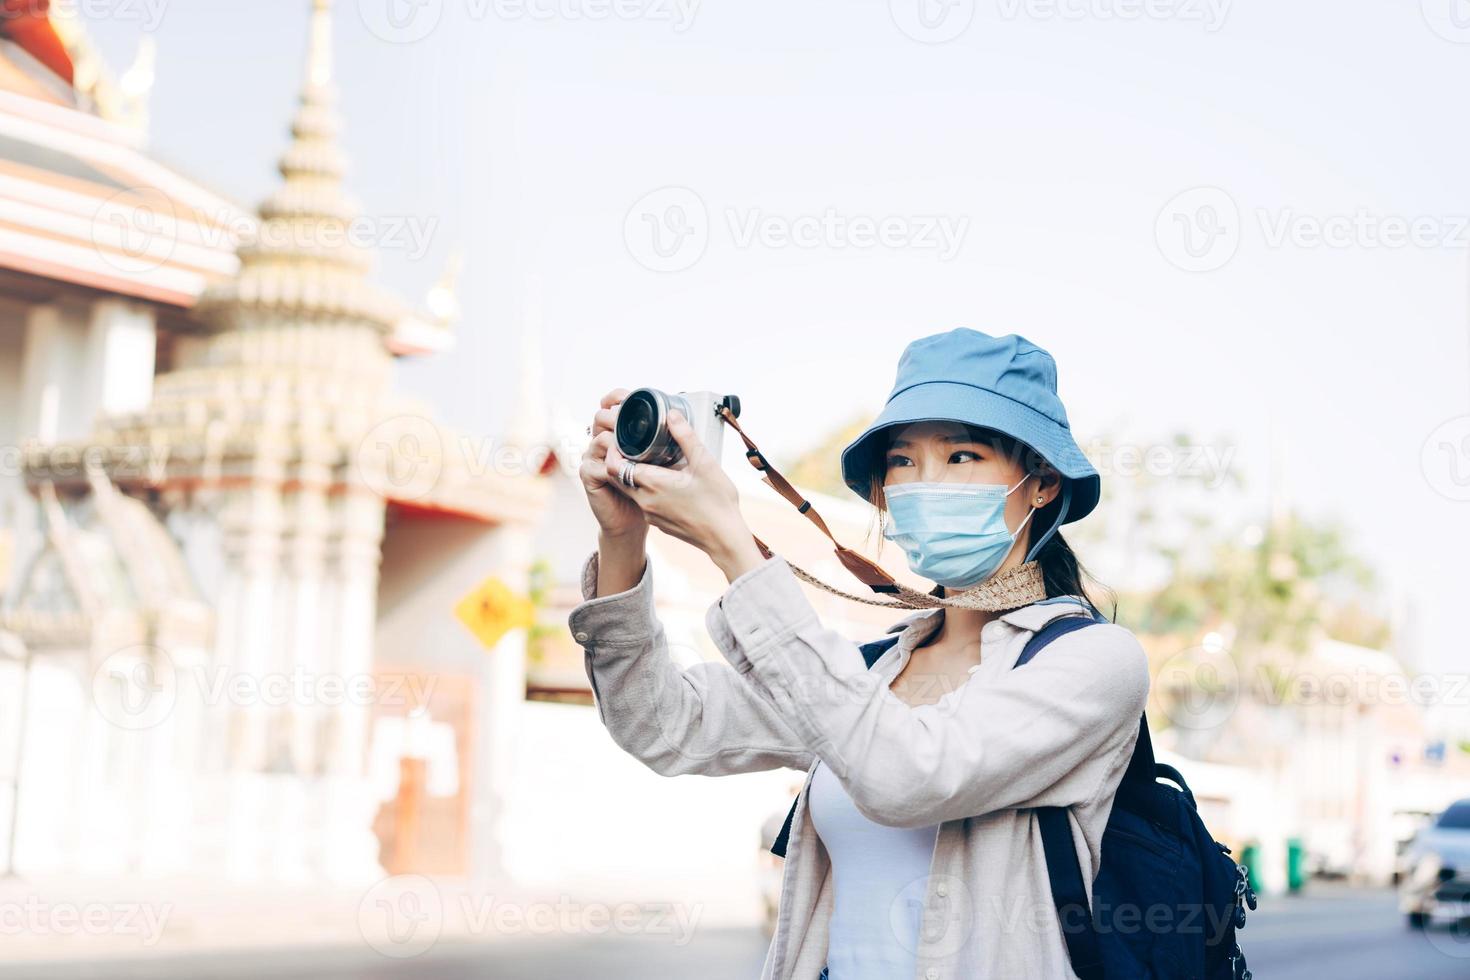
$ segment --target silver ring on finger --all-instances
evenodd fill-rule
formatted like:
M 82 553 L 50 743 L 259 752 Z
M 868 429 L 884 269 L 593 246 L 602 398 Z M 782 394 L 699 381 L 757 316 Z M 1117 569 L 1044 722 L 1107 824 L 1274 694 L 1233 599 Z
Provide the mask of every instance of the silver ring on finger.
M 637 485 L 634 471 L 637 463 L 630 461 L 624 461 L 620 474 L 620 479 L 623 484 L 630 488 L 637 489 Z

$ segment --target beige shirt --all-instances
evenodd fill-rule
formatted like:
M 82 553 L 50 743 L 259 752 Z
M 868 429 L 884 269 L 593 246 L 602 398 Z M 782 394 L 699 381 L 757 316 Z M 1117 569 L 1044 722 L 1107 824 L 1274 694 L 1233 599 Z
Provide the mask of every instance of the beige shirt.
M 736 579 L 708 612 L 705 623 L 727 663 L 703 662 L 682 670 L 670 660 L 663 629 L 654 612 L 651 569 L 630 591 L 597 599 L 595 552 L 583 568 L 584 599 L 568 617 L 575 640 L 582 646 L 600 717 L 616 743 L 658 773 L 720 775 L 789 767 L 810 772 L 819 758 L 835 773 L 861 812 L 876 822 L 908 828 L 940 823 L 928 882 L 914 980 L 1073 978 L 1051 897 L 1040 833 L 1031 807 L 1069 806 L 1075 843 L 1088 889 L 1099 862 L 1101 836 L 1133 748 L 1149 685 L 1146 656 L 1130 632 L 1110 623 L 1062 635 L 1022 669 L 1011 671 L 1028 638 L 1052 619 L 1077 612 L 1080 602 L 1039 603 L 1003 614 L 981 630 L 981 662 L 968 679 L 932 704 L 909 706 L 888 688 L 918 644 L 938 627 L 942 610 L 921 611 L 896 625 L 899 641 L 867 671 L 855 643 L 823 627 L 790 569 L 777 555 Z M 806 813 L 804 787 L 789 837 L 779 914 L 761 980 L 817 980 L 825 962 L 833 894 L 830 860 Z

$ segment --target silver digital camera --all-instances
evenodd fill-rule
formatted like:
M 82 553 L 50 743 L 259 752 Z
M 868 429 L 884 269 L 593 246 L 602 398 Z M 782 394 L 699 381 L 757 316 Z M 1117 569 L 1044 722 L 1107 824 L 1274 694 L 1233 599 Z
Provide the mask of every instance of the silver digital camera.
M 707 391 L 669 393 L 647 387 L 634 390 L 620 404 L 615 427 L 618 450 L 629 461 L 661 466 L 676 466 L 682 459 L 684 454 L 668 430 L 669 411 L 677 409 L 688 419 L 699 440 L 719 460 L 721 456 L 724 422 L 718 411 L 727 407 L 736 418 L 740 413 L 740 401 L 736 395 L 723 395 Z

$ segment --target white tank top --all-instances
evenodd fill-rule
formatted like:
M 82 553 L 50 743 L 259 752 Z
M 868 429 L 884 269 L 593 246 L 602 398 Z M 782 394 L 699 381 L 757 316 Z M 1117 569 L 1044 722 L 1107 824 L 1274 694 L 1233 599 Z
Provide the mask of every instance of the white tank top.
M 910 829 L 889 827 L 873 822 L 860 813 L 837 778 L 825 764 L 817 764 L 808 794 L 808 806 L 813 824 L 831 858 L 835 901 L 831 919 L 827 961 L 829 980 L 891 980 L 914 975 L 919 932 L 938 826 Z

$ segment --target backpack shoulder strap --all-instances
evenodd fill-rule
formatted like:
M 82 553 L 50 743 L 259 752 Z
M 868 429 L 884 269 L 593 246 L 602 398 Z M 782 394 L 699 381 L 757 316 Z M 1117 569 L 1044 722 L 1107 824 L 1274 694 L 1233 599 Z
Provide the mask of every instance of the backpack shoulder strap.
M 866 668 L 870 669 L 883 654 L 898 642 L 899 634 L 894 634 L 860 645 L 859 649 L 864 659 Z M 791 829 L 795 817 L 797 801 L 793 800 L 791 807 L 770 849 L 770 853 L 783 858 L 785 857 Z
M 1066 807 L 1037 807 L 1035 811 L 1042 840 L 1049 882 L 1057 917 L 1062 929 L 1073 972 L 1082 980 L 1099 980 L 1103 977 L 1101 950 L 1087 895 L 1086 886 L 1073 841 Z M 1099 617 L 1078 614 L 1055 619 L 1034 633 L 1023 649 L 1014 666 L 1019 667 L 1027 663 L 1049 644 L 1059 637 L 1102 621 Z
M 1077 614 L 1057 618 L 1046 624 L 1032 635 L 1025 645 L 1013 668 L 1022 666 L 1027 663 L 1049 644 L 1061 636 L 1103 621 L 1088 615 Z
M 861 645 L 860 650 L 864 658 L 866 667 L 870 670 L 882 655 L 896 644 L 899 638 L 899 634 L 893 634 Z

